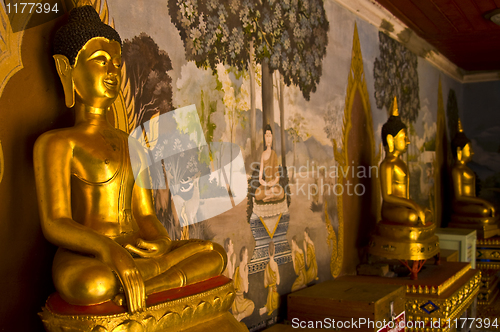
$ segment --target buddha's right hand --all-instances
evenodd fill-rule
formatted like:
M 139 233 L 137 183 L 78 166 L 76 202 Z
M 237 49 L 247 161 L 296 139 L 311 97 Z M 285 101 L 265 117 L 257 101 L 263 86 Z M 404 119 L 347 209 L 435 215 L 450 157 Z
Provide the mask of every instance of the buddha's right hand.
M 425 226 L 426 218 L 425 211 L 420 207 L 421 206 L 416 205 L 415 209 L 418 215 L 419 219 L 423 226 L 424 224 Z
M 127 301 L 128 307 L 131 313 L 144 310 L 146 306 L 145 300 L 146 298 L 144 281 L 131 255 L 122 247 L 117 243 L 113 241 L 102 255 L 101 259 L 105 263 L 117 274 L 123 287 Z

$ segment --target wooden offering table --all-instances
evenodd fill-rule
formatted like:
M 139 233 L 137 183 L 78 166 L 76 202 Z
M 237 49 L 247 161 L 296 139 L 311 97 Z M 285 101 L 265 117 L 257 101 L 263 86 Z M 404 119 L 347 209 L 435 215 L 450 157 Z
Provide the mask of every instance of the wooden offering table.
M 375 321 L 382 320 L 387 321 L 404 311 L 406 316 L 406 331 L 417 331 L 428 329 L 437 332 L 455 331 L 454 320 L 459 319 L 471 305 L 479 292 L 481 281 L 481 272 L 471 268 L 470 263 L 444 261 L 440 265 L 426 264 L 419 274 L 419 280 L 412 280 L 408 277 L 397 277 L 393 278 L 373 276 L 345 276 L 313 286 L 288 295 L 288 320 L 293 323 L 294 318 L 307 321 L 319 321 L 326 318 L 347 321 L 362 319 Z M 368 329 L 366 325 L 356 330 L 377 331 L 377 327 Z M 393 309 L 390 313 L 391 303 Z
M 334 328 L 343 331 L 353 330 L 360 331 L 377 331 L 387 323 L 404 311 L 405 301 L 405 288 L 399 285 L 393 285 L 387 284 L 374 287 L 373 283 L 366 283 L 358 282 L 349 277 L 341 277 L 334 280 L 330 280 L 301 290 L 288 295 L 288 306 L 287 320 L 297 327 Z
M 459 319 L 474 301 L 479 291 L 481 283 L 481 271 L 471 268 L 470 263 L 454 262 L 442 262 L 441 265 L 428 264 L 420 271 L 418 280 L 411 280 L 407 277 L 388 278 L 384 277 L 362 276 L 344 277 L 349 280 L 365 283 L 371 283 L 373 288 L 383 285 L 399 285 L 406 287 L 405 305 L 407 327 L 406 331 L 419 331 L 423 328 L 428 328 L 435 332 L 455 331 L 454 320 Z

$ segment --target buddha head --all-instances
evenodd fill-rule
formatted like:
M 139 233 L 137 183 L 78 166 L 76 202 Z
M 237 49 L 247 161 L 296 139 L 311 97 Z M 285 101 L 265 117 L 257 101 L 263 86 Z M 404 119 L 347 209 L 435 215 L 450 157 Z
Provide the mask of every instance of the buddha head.
M 407 151 L 407 145 L 410 143 L 407 136 L 407 128 L 405 124 L 400 119 L 398 110 L 397 101 L 396 97 L 394 97 L 393 106 L 391 111 L 391 115 L 386 123 L 382 127 L 382 141 L 385 148 L 387 152 L 391 153 L 397 152 L 401 154 Z
M 95 108 L 107 108 L 112 104 L 118 95 L 121 81 L 121 38 L 115 30 L 101 21 L 98 14 L 92 6 L 75 7 L 70 13 L 68 22 L 56 32 L 54 40 L 54 56 L 56 67 L 64 89 L 66 107 L 72 107 L 76 101 Z
M 273 136 L 272 130 L 270 125 L 268 123 L 265 128 L 264 137 L 265 148 L 272 148 Z
M 468 139 L 463 131 L 462 125 L 460 119 L 458 121 L 458 131 L 451 143 L 452 147 L 452 152 L 455 158 L 460 162 L 466 163 L 471 160 L 474 153 L 471 146 L 471 141 Z

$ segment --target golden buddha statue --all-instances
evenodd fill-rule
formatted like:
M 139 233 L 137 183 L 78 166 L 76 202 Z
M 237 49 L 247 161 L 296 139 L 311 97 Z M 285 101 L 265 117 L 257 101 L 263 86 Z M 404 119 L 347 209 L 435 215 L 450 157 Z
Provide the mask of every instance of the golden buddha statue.
M 449 227 L 466 228 L 476 229 L 478 233 L 478 238 L 488 238 L 498 234 L 500 230 L 497 223 L 498 218 L 495 214 L 495 207 L 489 202 L 483 199 L 476 197 L 476 179 L 475 174 L 466 164 L 471 161 L 474 153 L 471 146 L 471 142 L 466 136 L 463 131 L 462 125 L 460 120 L 458 120 L 458 131 L 451 143 L 452 147 L 452 152 L 456 160 L 451 172 L 453 187 L 453 196 L 452 207 L 453 211 Z
M 400 119 L 397 104 L 397 100 L 395 96 L 389 120 L 382 126 L 382 139 L 386 155 L 379 168 L 379 174 L 383 201 L 381 210 L 382 220 L 377 224 L 376 234 L 372 235 L 370 245 L 370 253 L 377 256 L 401 260 L 412 272 L 412 278 L 416 278 L 416 274 L 421 267 L 421 261 L 433 257 L 439 253 L 438 237 L 434 235 L 436 225 L 432 223 L 430 210 L 425 210 L 409 197 L 409 174 L 407 165 L 400 157 L 407 149 L 409 142 L 407 134 L 407 127 Z M 414 261 L 413 268 L 408 267 L 406 260 Z
M 135 178 L 132 169 L 129 153 L 129 138 L 126 133 L 114 128 L 107 120 L 107 112 L 119 93 L 121 78 L 121 41 L 117 31 L 102 22 L 92 6 L 83 6 L 72 10 L 67 24 L 61 27 L 55 35 L 54 59 L 64 90 L 66 107 L 74 107 L 76 122 L 74 127 L 50 131 L 38 137 L 34 149 L 34 166 L 42 229 L 46 238 L 59 247 L 53 262 L 53 280 L 57 291 L 62 299 L 71 305 L 90 306 L 109 301 L 116 303 L 126 302 L 128 313 L 137 313 L 146 310 L 146 298 L 151 294 L 200 282 L 221 274 L 226 266 L 226 253 L 220 245 L 208 241 L 196 240 L 172 241 L 155 214 L 151 192 L 146 184 L 149 180 L 148 172 L 144 171 Z M 147 162 L 140 156 L 134 162 Z

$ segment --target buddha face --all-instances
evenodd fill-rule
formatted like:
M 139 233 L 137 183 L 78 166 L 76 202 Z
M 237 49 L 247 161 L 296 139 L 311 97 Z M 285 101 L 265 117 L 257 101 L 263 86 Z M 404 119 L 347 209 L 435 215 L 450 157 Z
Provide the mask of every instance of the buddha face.
M 402 153 L 406 152 L 407 148 L 407 147 L 410 143 L 409 141 L 406 133 L 406 129 L 401 129 L 395 137 L 394 135 L 394 150 L 400 152 L 398 153 Z
M 119 43 L 115 41 L 111 41 L 105 38 L 97 37 L 88 41 L 78 54 L 72 73 L 76 100 L 86 105 L 98 108 L 107 108 L 112 104 L 118 95 L 121 83 L 121 48 Z
M 272 146 L 272 142 L 273 136 L 271 131 L 270 130 L 266 130 L 265 137 L 265 143 L 266 147 L 270 147 Z
M 474 153 L 469 142 L 461 150 L 461 157 L 460 159 L 465 162 L 470 162 L 468 161 L 472 160 L 472 155 L 473 157 Z M 457 152 L 457 156 L 460 156 L 459 152 L 458 154 Z M 460 149 L 459 147 L 458 150 Z

